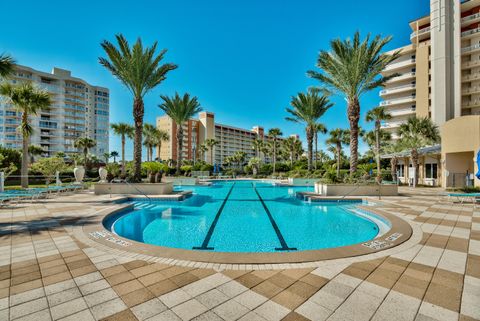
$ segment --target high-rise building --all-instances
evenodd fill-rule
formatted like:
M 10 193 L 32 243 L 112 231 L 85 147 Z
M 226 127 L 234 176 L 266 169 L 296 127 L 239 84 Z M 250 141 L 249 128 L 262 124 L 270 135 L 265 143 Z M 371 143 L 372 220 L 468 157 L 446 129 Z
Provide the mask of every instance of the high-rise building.
M 236 151 L 242 151 L 247 155 L 246 160 L 255 156 L 256 152 L 253 147 L 253 143 L 256 138 L 266 141 L 272 141 L 264 132 L 263 127 L 256 126 L 249 130 L 223 124 L 216 123 L 214 114 L 210 112 L 201 112 L 198 119 L 191 119 L 183 125 L 183 152 L 182 159 L 193 160 L 203 160 L 208 163 L 212 163 L 210 151 L 204 152 L 203 159 L 199 151 L 200 145 L 204 144 L 207 139 L 214 139 L 219 143 L 213 147 L 213 163 L 220 165 L 224 164 L 225 157 L 233 155 Z M 160 160 L 177 159 L 177 149 L 176 124 L 169 116 L 165 115 L 157 118 L 157 128 L 166 131 L 169 135 L 170 139 L 162 144 L 160 151 L 157 147 L 156 155 Z M 271 160 L 269 156 L 262 153 L 260 155 L 264 162 L 269 163 Z M 279 141 L 284 140 L 280 136 Z
M 430 14 L 410 22 L 412 32 L 410 36 L 411 43 L 391 52 L 400 51 L 400 57 L 384 69 L 383 75 L 395 75 L 380 93 L 382 99 L 381 106 L 385 106 L 393 118 L 385 122 L 382 128 L 392 133 L 393 138 L 398 138 L 397 130 L 410 116 L 429 117 L 441 130 L 442 142 L 440 146 L 426 148 L 422 156 L 419 171 L 420 183 L 432 185 L 455 186 L 470 184 L 480 184 L 473 174 L 478 169 L 473 156 L 480 147 L 480 136 L 478 138 L 480 113 L 480 0 L 461 1 L 457 0 L 430 0 Z M 412 177 L 412 165 L 408 155 L 401 159 L 398 171 L 402 180 L 407 181 Z
M 109 151 L 109 139 L 108 135 L 109 125 L 109 89 L 102 87 L 94 86 L 81 79 L 72 76 L 70 71 L 54 67 L 51 73 L 41 72 L 25 66 L 15 65 L 15 71 L 9 80 L 14 84 L 24 81 L 29 81 L 51 93 L 52 105 L 48 110 L 42 110 L 35 116 L 29 117 L 34 130 L 29 144 L 40 146 L 45 152 L 43 156 L 53 156 L 56 152 L 75 153 L 79 152 L 74 146 L 74 141 L 80 137 L 88 137 L 96 140 L 96 146 L 89 151 L 92 155 L 100 156 Z M 0 100 L 0 144 L 10 148 L 21 149 L 22 143 L 22 137 L 17 128 L 20 123 L 21 115 L 18 111 L 4 100 Z

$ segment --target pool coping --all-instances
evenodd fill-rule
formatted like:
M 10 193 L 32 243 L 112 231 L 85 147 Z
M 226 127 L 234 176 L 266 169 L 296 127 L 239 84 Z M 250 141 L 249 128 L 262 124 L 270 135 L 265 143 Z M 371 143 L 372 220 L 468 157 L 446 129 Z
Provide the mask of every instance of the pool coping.
M 208 252 L 200 250 L 190 250 L 173 248 L 147 244 L 124 238 L 109 231 L 103 226 L 104 219 L 125 210 L 133 208 L 133 204 L 117 204 L 112 201 L 112 209 L 106 209 L 99 212 L 94 219 L 80 226 L 82 232 L 89 240 L 117 251 L 129 253 L 135 256 L 147 256 L 153 260 L 160 260 L 164 262 L 185 262 L 198 263 L 202 265 L 212 264 L 223 265 L 278 265 L 307 263 L 355 257 L 378 253 L 396 247 L 410 239 L 413 232 L 411 224 L 405 219 L 372 206 L 357 205 L 358 209 L 368 212 L 388 220 L 392 226 L 386 233 L 367 242 L 342 247 L 314 250 L 309 250 L 290 252 L 271 252 L 253 253 L 231 252 Z

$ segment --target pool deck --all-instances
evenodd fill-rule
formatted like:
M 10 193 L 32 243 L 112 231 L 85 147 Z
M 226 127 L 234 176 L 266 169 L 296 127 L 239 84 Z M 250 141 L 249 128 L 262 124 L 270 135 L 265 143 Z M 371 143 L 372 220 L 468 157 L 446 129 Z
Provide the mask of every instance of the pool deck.
M 83 230 L 94 226 L 104 214 L 126 205 L 109 203 L 109 196 L 98 196 L 88 193 L 57 197 L 32 204 L 26 203 L 0 210 L 0 320 L 197 320 L 285 321 L 322 320 L 460 320 L 465 321 L 480 320 L 480 209 L 470 204 L 453 203 L 440 195 L 442 190 L 400 188 L 402 196 L 382 198 L 381 202 L 372 197 L 378 210 L 401 217 L 409 222 L 413 230 L 412 237 L 400 245 L 378 252 L 348 258 L 302 263 L 242 265 L 202 263 L 183 260 L 161 260 L 146 253 L 128 253 L 120 248 L 129 246 L 116 237 L 100 233 L 88 234 Z

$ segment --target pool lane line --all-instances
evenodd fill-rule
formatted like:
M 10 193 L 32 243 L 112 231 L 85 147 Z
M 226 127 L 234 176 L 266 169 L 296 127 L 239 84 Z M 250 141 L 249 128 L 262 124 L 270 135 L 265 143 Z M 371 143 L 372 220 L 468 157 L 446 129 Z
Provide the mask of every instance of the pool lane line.
M 224 208 L 229 197 L 232 192 L 235 185 L 235 182 L 234 182 L 222 203 L 221 206 L 217 212 L 215 217 L 211 224 L 206 236 L 201 246 L 196 246 L 192 247 L 192 249 L 197 250 L 214 250 L 214 248 L 212 247 L 208 247 L 208 244 L 215 229 L 217 223 Z
M 252 182 L 252 186 L 258 197 L 270 221 L 279 241 L 281 245 L 281 247 L 279 248 L 275 248 L 276 251 L 296 251 L 297 249 L 298 248 L 292 247 L 292 248 L 288 246 L 276 222 L 268 208 L 256 188 L 254 184 Z

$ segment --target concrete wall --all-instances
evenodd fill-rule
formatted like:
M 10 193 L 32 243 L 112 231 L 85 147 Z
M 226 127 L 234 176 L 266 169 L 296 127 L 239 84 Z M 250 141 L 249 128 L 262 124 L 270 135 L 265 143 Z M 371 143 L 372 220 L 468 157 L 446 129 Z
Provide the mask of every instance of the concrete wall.
M 430 45 L 423 43 L 417 47 L 416 56 L 416 117 L 429 117 L 429 52 Z
M 134 184 L 108 183 L 96 183 L 94 186 L 94 191 L 96 195 L 111 194 L 118 194 L 147 195 L 159 195 L 172 194 L 173 190 L 173 182 L 167 182 L 165 183 L 138 183 Z
M 199 180 L 196 178 L 186 177 L 188 178 L 182 177 L 165 177 L 164 180 L 166 182 L 172 182 L 174 186 L 175 185 L 187 185 L 191 186 L 193 185 L 197 185 Z
M 316 183 L 315 186 L 315 192 L 324 196 L 378 196 L 380 192 L 382 196 L 394 196 L 398 195 L 398 185 L 380 185 L 382 186 L 374 185 L 363 185 L 336 184 L 326 184 Z
M 289 185 L 290 184 L 296 186 L 314 186 L 315 184 L 319 179 L 314 178 L 314 179 L 295 178 L 288 178 Z

